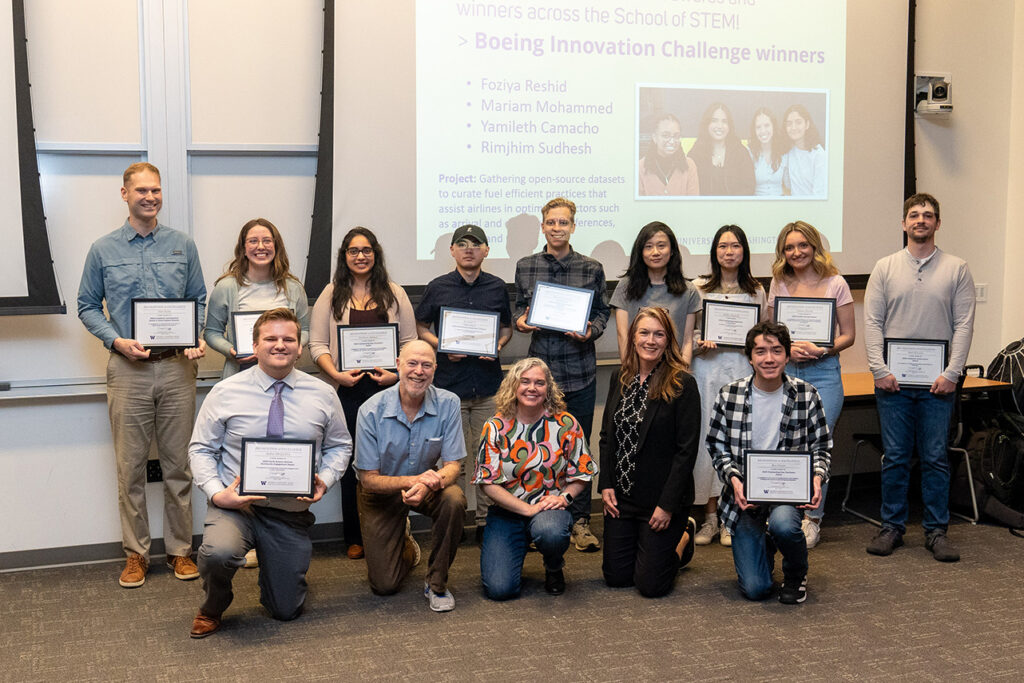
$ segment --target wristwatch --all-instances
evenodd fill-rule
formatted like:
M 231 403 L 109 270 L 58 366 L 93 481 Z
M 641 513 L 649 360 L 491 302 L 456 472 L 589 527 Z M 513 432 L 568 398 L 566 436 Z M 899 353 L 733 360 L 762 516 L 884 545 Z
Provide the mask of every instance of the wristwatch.
M 570 493 L 566 492 L 564 492 L 560 495 L 565 499 L 567 504 L 571 505 L 572 504 L 574 500 L 574 496 Z

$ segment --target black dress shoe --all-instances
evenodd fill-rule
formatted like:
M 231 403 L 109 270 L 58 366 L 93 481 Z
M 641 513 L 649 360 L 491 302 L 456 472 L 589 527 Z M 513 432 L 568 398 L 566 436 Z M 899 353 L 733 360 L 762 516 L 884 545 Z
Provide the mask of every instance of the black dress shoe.
M 563 570 L 546 571 L 544 587 L 546 592 L 553 595 L 559 595 L 564 593 L 566 586 Z

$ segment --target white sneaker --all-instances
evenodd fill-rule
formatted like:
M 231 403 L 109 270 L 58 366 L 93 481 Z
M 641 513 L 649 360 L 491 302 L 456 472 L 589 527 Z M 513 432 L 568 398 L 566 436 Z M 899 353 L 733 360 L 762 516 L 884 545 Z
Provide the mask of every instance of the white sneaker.
M 732 547 L 732 536 L 728 529 L 723 525 L 720 532 L 720 542 L 722 546 L 728 547 Z
M 819 543 L 820 537 L 820 522 L 811 518 L 805 517 L 802 522 L 802 530 L 806 540 L 807 548 L 809 549 L 813 548 Z
M 252 547 L 245 556 L 245 561 L 244 568 L 253 568 L 258 567 L 258 559 L 256 549 Z
M 712 542 L 714 538 L 719 532 L 718 522 L 717 517 L 709 516 L 705 520 L 696 534 L 694 539 L 695 545 L 708 545 Z
M 455 601 L 451 592 L 447 589 L 441 594 L 437 593 L 431 589 L 428 583 L 425 583 L 424 590 L 424 595 L 428 600 L 431 611 L 442 612 L 452 611 L 455 606 Z

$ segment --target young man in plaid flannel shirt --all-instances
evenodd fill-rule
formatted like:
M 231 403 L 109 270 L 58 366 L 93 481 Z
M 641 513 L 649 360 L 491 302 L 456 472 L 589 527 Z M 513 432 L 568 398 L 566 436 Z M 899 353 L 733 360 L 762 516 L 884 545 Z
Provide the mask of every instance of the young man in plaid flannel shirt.
M 733 535 L 732 551 L 741 593 L 750 600 L 766 599 L 773 589 L 772 574 L 776 549 L 782 554 L 783 583 L 779 596 L 780 603 L 799 604 L 806 599 L 807 545 L 801 527 L 802 509 L 816 507 L 821 497 L 821 485 L 828 480 L 832 444 L 820 398 L 814 386 L 802 380 L 785 376 L 784 369 L 790 355 L 791 341 L 788 329 L 782 324 L 766 321 L 751 327 L 746 338 L 745 351 L 754 371 L 752 375 L 725 385 L 720 391 L 712 412 L 707 444 L 716 470 L 725 484 L 719 499 L 719 517 Z M 813 497 L 808 505 L 752 505 L 746 500 L 744 485 L 744 460 L 747 449 L 761 450 L 808 451 L 812 454 Z

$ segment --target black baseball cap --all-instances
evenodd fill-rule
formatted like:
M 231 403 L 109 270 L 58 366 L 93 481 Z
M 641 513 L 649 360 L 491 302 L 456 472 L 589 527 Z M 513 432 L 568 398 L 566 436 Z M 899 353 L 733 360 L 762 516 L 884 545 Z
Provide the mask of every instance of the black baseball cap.
M 466 224 L 456 229 L 452 237 L 451 244 L 454 244 L 464 238 L 470 238 L 483 245 L 487 245 L 488 241 L 484 231 L 479 226 L 471 224 Z

